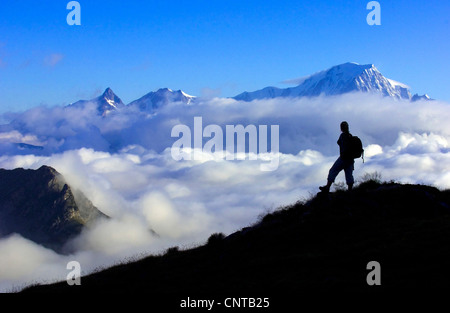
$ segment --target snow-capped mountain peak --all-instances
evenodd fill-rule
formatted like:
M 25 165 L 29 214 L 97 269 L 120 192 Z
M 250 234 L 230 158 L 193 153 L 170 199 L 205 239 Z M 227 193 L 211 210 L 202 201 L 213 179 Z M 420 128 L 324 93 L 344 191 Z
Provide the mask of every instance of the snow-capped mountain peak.
M 75 107 L 83 107 L 89 103 L 95 103 L 97 110 L 100 115 L 105 116 L 111 112 L 122 108 L 125 106 L 121 99 L 113 92 L 111 88 L 107 87 L 103 94 L 93 99 L 89 100 L 80 100 L 70 105 L 70 106 Z
M 384 77 L 373 64 L 360 65 L 352 62 L 347 63 L 341 64 L 319 72 L 309 76 L 294 80 L 298 83 L 298 86 L 283 89 L 274 87 L 269 87 L 253 92 L 245 92 L 233 98 L 237 100 L 250 101 L 257 99 L 281 97 L 312 97 L 322 95 L 337 95 L 352 92 L 368 92 L 380 94 L 398 99 L 411 99 L 411 95 L 409 91 L 409 86 Z
M 128 104 L 128 106 L 133 107 L 137 107 L 141 111 L 152 113 L 156 111 L 159 108 L 172 102 L 180 102 L 184 104 L 190 104 L 196 97 L 189 95 L 181 90 L 174 91 L 168 88 L 161 88 L 156 91 L 151 92 L 136 100 Z
M 261 99 L 283 97 L 313 97 L 323 95 L 327 96 L 332 95 L 339 95 L 352 92 L 361 92 L 378 94 L 397 99 L 404 99 L 414 101 L 422 100 L 424 101 L 432 99 L 427 95 L 420 96 L 416 94 L 412 96 L 407 85 L 385 77 L 380 72 L 373 64 L 368 64 L 362 65 L 352 62 L 348 62 L 318 72 L 314 74 L 288 81 L 291 83 L 295 82 L 297 86 L 288 88 L 268 87 L 252 92 L 244 92 L 232 98 L 243 101 L 251 101 L 257 99 Z M 150 92 L 126 105 L 122 101 L 110 88 L 106 88 L 103 94 L 98 97 L 91 100 L 81 100 L 69 106 L 84 106 L 88 103 L 95 103 L 98 112 L 103 118 L 114 111 L 121 111 L 128 108 L 135 112 L 135 111 L 153 114 L 157 112 L 160 108 L 170 103 L 180 103 L 186 105 L 190 105 L 197 98 L 188 94 L 181 90 L 174 90 L 167 88 L 161 88 L 155 91 Z
M 111 88 L 108 87 L 105 91 L 101 96 L 97 98 L 97 102 L 99 103 L 98 109 L 101 114 L 102 112 L 102 116 L 107 114 L 111 111 L 119 109 L 123 107 L 124 107 L 124 105 L 121 99 L 116 95 L 114 93 Z
M 101 97 L 102 98 L 109 102 L 111 102 L 111 104 L 115 104 L 117 102 L 122 102 L 114 93 L 111 88 L 108 87 L 104 92 Z

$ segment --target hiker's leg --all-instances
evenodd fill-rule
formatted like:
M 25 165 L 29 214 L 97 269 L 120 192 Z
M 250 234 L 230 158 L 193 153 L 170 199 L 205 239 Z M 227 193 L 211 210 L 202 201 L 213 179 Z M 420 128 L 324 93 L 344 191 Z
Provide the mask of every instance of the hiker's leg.
M 331 168 L 330 168 L 327 180 L 332 184 L 335 180 L 340 171 L 344 169 L 344 164 L 343 160 L 339 157 L 335 162 Z
M 346 164 L 344 169 L 346 180 L 347 186 L 348 184 L 348 189 L 351 190 L 353 186 L 354 182 L 353 172 L 354 168 L 354 160 L 353 160 L 346 162 L 348 164 Z
M 343 168 L 343 163 L 341 158 L 339 157 L 335 162 L 331 168 L 330 168 L 327 180 L 327 184 L 328 185 L 319 187 L 320 190 L 326 192 L 328 192 L 332 184 L 339 173 Z

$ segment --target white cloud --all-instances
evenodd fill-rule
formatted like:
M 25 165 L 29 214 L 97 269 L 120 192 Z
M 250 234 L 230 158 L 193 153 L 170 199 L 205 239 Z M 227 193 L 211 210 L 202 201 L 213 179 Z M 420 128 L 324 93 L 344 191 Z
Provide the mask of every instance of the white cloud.
M 85 250 L 97 252 L 108 255 L 125 255 L 128 253 L 136 252 L 136 249 L 143 248 L 147 248 L 155 239 L 152 234 L 143 222 L 143 221 L 136 216 L 128 214 L 118 218 L 100 221 L 95 227 L 85 230 L 75 243 L 80 250 Z
M 365 147 L 364 156 L 366 158 L 370 158 L 376 155 L 382 154 L 383 152 L 383 148 L 379 145 L 376 144 L 372 144 Z
M 58 258 L 57 254 L 51 250 L 41 248 L 32 242 L 19 236 L 19 235 L 14 234 L 5 239 L 0 241 L 0 255 L 2 256 L 0 259 L 0 278 L 10 280 L 29 276 L 42 264 L 48 262 L 52 262 Z M 20 251 L 20 254 L 15 252 Z
M 4 239 L 0 240 L 0 292 L 7 292 L 22 288 L 31 282 L 38 281 L 44 281 L 48 279 L 52 279 L 59 276 L 64 269 L 59 262 L 61 257 L 51 250 L 42 247 L 16 234 L 14 234 Z
M 20 131 L 14 130 L 13 131 L 5 132 L 0 133 L 0 142 L 3 143 L 23 143 L 33 145 L 41 145 L 44 144 L 40 142 L 35 135 L 24 135 L 19 132 Z
M 98 266 L 106 266 L 134 254 L 157 252 L 174 245 L 187 246 L 204 242 L 212 232 L 230 233 L 254 222 L 260 214 L 309 196 L 317 192 L 317 187 L 325 183 L 328 171 L 338 154 L 337 141 L 340 121 L 347 120 L 350 124 L 350 130 L 361 138 L 365 146 L 365 163 L 357 159 L 355 166 L 355 179 L 377 170 L 385 180 L 430 184 L 443 188 L 450 188 L 450 123 L 450 108 L 448 104 L 436 101 L 411 103 L 366 95 L 351 94 L 337 97 L 320 97 L 309 99 L 277 99 L 255 101 L 250 103 L 215 98 L 189 107 L 169 105 L 153 118 L 139 118 L 134 115 L 112 116 L 111 120 L 95 117 L 95 108 L 64 110 L 60 108 L 37 108 L 14 116 L 13 129 L 0 130 L 0 136 L 21 138 L 26 135 L 50 146 L 40 155 L 18 155 L 13 148 L 4 148 L 8 153 L 0 156 L 0 167 L 9 168 L 21 167 L 36 168 L 44 164 L 55 167 L 67 180 L 71 186 L 80 190 L 101 210 L 113 218 L 84 231 L 74 243 L 78 250 L 71 256 L 59 256 L 20 237 L 0 240 L 0 256 L 8 252 L 11 258 L 0 260 L 0 268 L 9 268 L 0 273 L 0 287 L 4 287 L 39 279 L 64 278 L 65 266 L 69 257 L 78 260 L 86 273 Z M 169 150 L 175 139 L 170 137 L 172 126 L 181 123 L 192 126 L 194 116 L 202 116 L 204 125 L 249 124 L 280 125 L 280 153 L 278 170 L 264 173 L 258 166 L 265 160 L 227 161 L 214 155 L 199 161 L 174 161 Z M 35 261 L 14 264 L 14 259 L 31 255 Z M 108 149 L 111 142 L 116 145 L 115 149 Z M 345 181 L 342 173 L 337 181 Z

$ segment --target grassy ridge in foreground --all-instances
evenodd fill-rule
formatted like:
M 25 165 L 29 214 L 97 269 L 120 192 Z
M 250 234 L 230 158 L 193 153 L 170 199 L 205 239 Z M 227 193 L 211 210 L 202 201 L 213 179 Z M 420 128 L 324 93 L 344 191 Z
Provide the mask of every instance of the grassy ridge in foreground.
M 420 185 L 406 185 L 368 181 L 360 185 L 351 192 L 339 191 L 328 194 L 319 194 L 307 202 L 290 205 L 265 216 L 256 224 L 225 237 L 220 234 L 213 234 L 206 245 L 181 252 L 174 247 L 161 256 L 150 256 L 138 261 L 116 266 L 82 278 L 82 286 L 70 286 L 65 282 L 49 285 L 39 285 L 28 288 L 23 292 L 126 292 L 154 294 L 192 294 L 257 293 L 261 294 L 334 291 L 345 292 L 394 292 L 445 288 L 450 277 L 450 191 L 441 191 L 432 187 Z M 382 286 L 367 286 L 366 278 L 369 271 L 365 268 L 370 261 L 378 261 L 381 265 Z

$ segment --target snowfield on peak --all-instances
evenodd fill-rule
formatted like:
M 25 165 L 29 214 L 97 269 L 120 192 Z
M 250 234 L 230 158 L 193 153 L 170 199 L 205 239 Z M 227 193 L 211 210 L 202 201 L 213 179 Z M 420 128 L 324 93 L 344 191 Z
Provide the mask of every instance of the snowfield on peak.
M 313 97 L 321 95 L 339 95 L 351 92 L 368 92 L 399 99 L 411 100 L 412 96 L 407 85 L 384 77 L 373 64 L 360 65 L 360 64 L 350 62 L 339 65 L 330 68 L 302 78 L 290 80 L 286 82 L 298 83 L 298 86 L 283 89 L 275 87 L 268 87 L 252 92 L 244 92 L 234 97 L 235 100 L 252 101 L 258 99 L 267 99 L 279 97 Z

